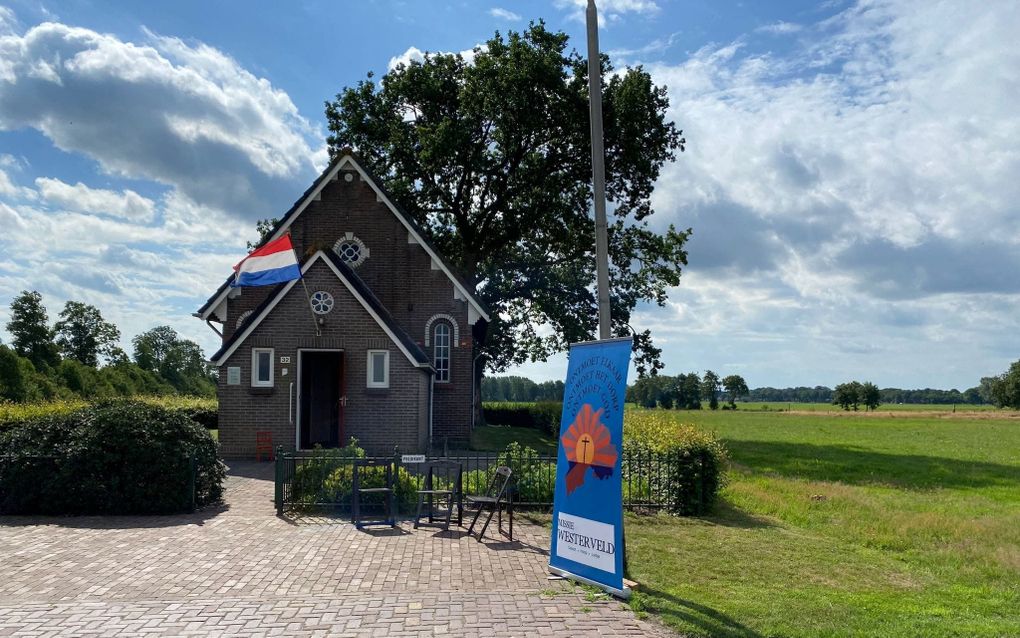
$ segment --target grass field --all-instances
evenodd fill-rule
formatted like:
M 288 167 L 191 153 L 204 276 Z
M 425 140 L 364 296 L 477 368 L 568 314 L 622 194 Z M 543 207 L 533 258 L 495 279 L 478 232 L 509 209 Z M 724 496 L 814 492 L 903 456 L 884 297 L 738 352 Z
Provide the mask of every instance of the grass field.
M 1020 414 L 999 412 L 950 419 L 941 411 L 913 410 L 908 414 L 852 416 L 796 411 L 790 413 L 741 410 L 735 412 L 683 411 L 670 413 L 674 419 L 717 432 L 729 448 L 732 462 L 722 504 L 713 516 L 697 518 L 627 516 L 627 544 L 630 576 L 642 583 L 633 608 L 651 612 L 684 635 L 738 637 L 783 636 L 1020 636 Z
M 891 404 L 887 403 L 879 406 L 874 412 L 878 414 L 891 413 L 913 412 L 964 413 L 983 412 L 993 413 L 1002 411 L 992 405 L 948 404 Z M 738 403 L 738 411 L 775 411 L 847 413 L 841 407 L 828 403 L 769 402 Z M 861 406 L 859 412 L 864 412 L 865 408 Z

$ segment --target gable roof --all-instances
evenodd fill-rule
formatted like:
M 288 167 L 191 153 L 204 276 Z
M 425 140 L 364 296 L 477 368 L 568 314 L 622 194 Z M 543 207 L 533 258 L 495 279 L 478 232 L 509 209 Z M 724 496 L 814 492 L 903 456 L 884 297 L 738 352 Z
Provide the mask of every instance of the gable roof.
M 349 150 L 344 150 L 331 163 L 277 223 L 270 234 L 258 245 L 259 247 L 282 236 L 307 207 L 310 203 L 320 196 L 321 192 L 329 182 L 336 178 L 340 170 L 347 166 L 353 167 L 374 190 L 379 201 L 383 202 L 402 224 L 417 244 L 421 245 L 432 260 L 433 268 L 442 270 L 451 281 L 459 296 L 466 300 L 473 312 L 486 321 L 491 321 L 487 307 L 455 271 L 451 264 L 444 258 L 413 219 L 395 203 L 386 190 L 382 187 L 379 179 L 359 162 L 355 154 Z M 203 305 L 194 315 L 208 321 L 210 316 L 229 294 L 232 274 Z
M 301 272 L 303 276 L 320 258 L 327 264 L 354 297 L 383 330 L 413 366 L 433 372 L 430 359 L 422 349 L 397 323 L 370 289 L 351 268 L 335 255 L 319 250 L 302 265 Z M 296 284 L 298 279 L 277 285 L 272 294 L 256 308 L 246 321 L 242 324 L 210 359 L 214 366 L 222 366 L 225 362 Z

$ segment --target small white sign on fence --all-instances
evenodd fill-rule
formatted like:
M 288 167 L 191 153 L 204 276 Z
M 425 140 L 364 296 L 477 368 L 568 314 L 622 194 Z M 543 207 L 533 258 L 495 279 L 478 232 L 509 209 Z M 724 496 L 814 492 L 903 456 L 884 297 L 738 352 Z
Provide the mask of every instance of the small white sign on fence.
M 409 464 L 424 463 L 426 460 L 426 455 L 422 454 L 406 454 L 401 456 L 401 462 L 404 464 Z

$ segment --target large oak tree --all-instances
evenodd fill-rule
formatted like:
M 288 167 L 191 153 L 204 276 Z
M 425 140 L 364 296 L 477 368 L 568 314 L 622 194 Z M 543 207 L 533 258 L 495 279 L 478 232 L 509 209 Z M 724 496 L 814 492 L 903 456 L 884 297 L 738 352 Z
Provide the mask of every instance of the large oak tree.
M 589 215 L 592 203 L 587 61 L 575 51 L 568 51 L 568 37 L 562 32 L 549 32 L 540 21 L 521 33 L 496 34 L 468 60 L 457 54 L 437 54 L 394 68 L 377 82 L 371 76 L 326 102 L 331 154 L 351 146 L 382 180 L 389 191 L 469 280 L 494 312 L 484 353 L 489 370 L 498 371 L 529 360 L 542 360 L 572 342 L 594 338 L 597 331 L 597 299 L 594 289 L 594 225 Z M 604 113 L 613 331 L 618 336 L 634 334 L 638 373 L 653 372 L 662 366 L 648 331 L 630 323 L 638 302 L 665 303 L 668 287 L 677 285 L 687 257 L 684 246 L 690 232 L 667 225 L 651 226 L 651 193 L 662 166 L 683 149 L 682 131 L 666 119 L 668 96 L 641 67 L 614 71 L 608 56 L 602 55 Z

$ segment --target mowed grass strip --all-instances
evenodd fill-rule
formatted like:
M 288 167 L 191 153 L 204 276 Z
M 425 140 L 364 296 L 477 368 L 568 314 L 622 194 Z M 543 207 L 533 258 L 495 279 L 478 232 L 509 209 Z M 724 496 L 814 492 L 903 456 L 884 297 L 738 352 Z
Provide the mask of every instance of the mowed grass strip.
M 728 446 L 733 465 L 718 513 L 705 518 L 627 517 L 627 541 L 630 575 L 643 585 L 633 606 L 652 611 L 684 635 L 709 636 L 1020 636 L 1020 424 L 1011 419 L 960 420 L 925 415 L 857 418 L 743 411 L 729 412 L 672 412 L 670 418 L 716 432 Z

